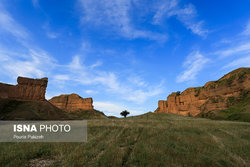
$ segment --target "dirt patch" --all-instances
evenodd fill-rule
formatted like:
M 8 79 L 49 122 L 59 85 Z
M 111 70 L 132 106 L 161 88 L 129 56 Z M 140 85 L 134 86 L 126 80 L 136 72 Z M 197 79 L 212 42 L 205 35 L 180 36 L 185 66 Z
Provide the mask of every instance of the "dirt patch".
M 27 166 L 28 167 L 47 167 L 51 165 L 56 161 L 54 160 L 48 159 L 44 159 L 38 158 L 36 159 L 34 159 L 30 160 Z

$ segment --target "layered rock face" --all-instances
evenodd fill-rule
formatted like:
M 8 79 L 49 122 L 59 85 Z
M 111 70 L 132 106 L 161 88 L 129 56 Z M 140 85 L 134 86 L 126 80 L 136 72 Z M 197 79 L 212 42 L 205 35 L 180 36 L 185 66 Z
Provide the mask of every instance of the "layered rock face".
M 48 82 L 48 78 L 37 79 L 33 79 L 22 77 L 18 77 L 17 80 L 18 84 L 16 85 L 12 85 L 0 83 L 0 98 L 7 99 L 25 100 L 38 101 L 43 101 L 45 100 L 45 96 L 47 84 Z
M 93 104 L 93 102 L 92 98 L 83 98 L 78 95 L 73 93 L 74 94 L 66 95 L 62 95 L 54 97 L 48 101 L 57 107 L 63 110 L 68 112 L 75 111 L 80 109 L 87 110 L 93 110 L 94 108 L 92 104 Z
M 221 110 L 225 109 L 230 106 L 231 99 L 236 99 L 240 97 L 244 93 L 249 93 L 250 87 L 250 68 L 240 68 L 236 70 L 231 72 L 223 77 L 217 81 L 207 82 L 203 87 L 189 88 L 182 92 L 181 94 L 177 93 L 173 93 L 168 96 L 166 101 L 162 100 L 158 101 L 158 107 L 155 111 L 156 114 L 161 112 L 178 114 L 186 116 L 190 115 L 191 116 L 196 116 L 202 112 L 206 112 L 216 110 Z

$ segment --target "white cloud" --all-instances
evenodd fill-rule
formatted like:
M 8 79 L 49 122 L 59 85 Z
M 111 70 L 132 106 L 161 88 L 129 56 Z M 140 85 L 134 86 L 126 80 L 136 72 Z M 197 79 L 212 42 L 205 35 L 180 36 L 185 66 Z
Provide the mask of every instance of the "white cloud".
M 196 21 L 197 13 L 194 6 L 190 4 L 183 7 L 180 7 L 180 5 L 178 1 L 176 0 L 170 0 L 166 1 L 163 1 L 159 8 L 157 10 L 153 18 L 153 23 L 156 24 L 161 24 L 161 23 L 164 19 L 168 19 L 170 17 L 176 16 L 177 19 L 183 23 L 186 28 L 191 30 L 194 34 L 205 37 L 207 35 L 208 31 L 209 30 L 204 29 L 203 26 L 203 21 Z
M 162 22 L 163 18 L 167 17 L 164 15 L 168 12 L 169 12 L 174 9 L 178 6 L 178 2 L 175 0 L 167 0 L 169 1 L 162 2 L 156 5 L 159 7 L 157 7 L 155 15 L 153 17 L 153 23 L 156 24 L 160 24 Z
M 90 51 L 92 48 L 91 44 L 89 42 L 85 41 L 83 42 L 82 42 L 81 46 L 81 50 L 87 52 L 85 51 Z
M 32 0 L 32 3 L 35 8 L 38 8 L 39 6 L 39 0 Z
M 84 92 L 87 94 L 93 95 L 99 93 L 97 91 L 93 90 L 85 90 Z
M 69 76 L 67 75 L 55 75 L 54 78 L 55 80 L 59 80 L 63 81 L 70 80 Z
M 47 55 L 44 51 L 36 50 L 29 49 L 28 52 L 24 53 L 18 53 L 21 55 L 19 58 L 15 56 L 10 52 L 6 51 L 2 51 L 1 53 L 1 57 L 5 57 L 4 59 L 0 59 L 0 68 L 1 70 L 5 75 L 17 77 L 18 76 L 35 77 L 43 77 L 47 75 L 49 70 L 54 66 L 54 59 L 53 59 Z
M 250 42 L 247 42 L 243 43 L 234 47 L 229 47 L 225 49 L 215 52 L 215 54 L 220 55 L 222 57 L 226 57 L 232 55 L 246 54 L 250 53 Z
M 51 32 L 47 32 L 47 36 L 52 39 L 54 39 L 58 37 L 58 34 L 56 33 Z
M 136 76 L 132 76 L 127 78 L 128 82 L 132 83 L 137 86 L 140 87 L 142 87 L 147 86 L 147 85 L 144 80 L 140 77 L 135 75 Z
M 14 36 L 15 37 L 20 40 L 22 39 L 26 39 L 28 38 L 28 34 L 26 30 L 12 18 L 12 16 L 5 10 L 1 4 L 0 5 L 0 32 L 2 31 L 7 32 Z
M 117 31 L 118 31 L 120 35 L 130 39 L 140 38 L 144 38 L 152 40 L 156 40 L 162 42 L 166 41 L 167 39 L 167 35 L 157 33 L 146 30 L 142 30 L 135 28 L 133 24 L 132 25 L 131 14 L 132 0 L 115 0 L 111 1 L 97 0 L 79 0 L 81 4 L 83 11 L 83 16 L 82 21 L 85 22 L 91 23 L 95 25 L 98 25 L 111 26 Z
M 91 65 L 90 68 L 93 69 L 97 67 L 102 65 L 103 63 L 101 61 L 97 61 L 97 62 Z
M 52 30 L 49 22 L 45 22 L 47 23 L 44 23 L 42 27 L 45 32 L 46 36 L 51 39 L 55 39 L 59 37 L 60 35 L 61 34 L 57 32 L 59 31 L 56 32 Z
M 70 62 L 69 66 L 71 69 L 78 70 L 83 68 L 82 64 L 81 66 L 80 58 L 77 54 L 75 57 L 74 55 L 72 62 Z
M 197 51 L 190 54 L 186 59 L 183 65 L 186 69 L 186 70 L 181 73 L 177 78 L 176 81 L 179 83 L 187 81 L 195 80 L 198 73 L 202 70 L 204 66 L 209 60 L 209 59 L 205 57 Z
M 223 67 L 224 68 L 233 68 L 246 67 L 250 67 L 250 55 L 248 55 L 248 56 L 237 59 L 228 64 Z

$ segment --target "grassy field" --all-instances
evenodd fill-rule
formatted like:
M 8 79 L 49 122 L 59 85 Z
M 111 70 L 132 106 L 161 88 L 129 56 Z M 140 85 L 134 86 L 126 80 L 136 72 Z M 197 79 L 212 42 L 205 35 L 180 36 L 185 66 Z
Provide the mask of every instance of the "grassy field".
M 150 113 L 136 117 L 131 117 L 124 119 L 102 119 L 88 120 L 88 143 L 0 143 L 0 166 L 37 166 L 42 164 L 46 164 L 52 166 L 74 166 L 78 167 L 87 166 L 112 166 L 116 167 L 123 166 L 150 166 L 154 167 L 159 166 L 185 166 L 189 167 L 196 166 L 208 167 L 221 166 L 250 166 L 250 123 L 244 122 L 218 121 L 199 118 L 184 117 L 170 114 L 157 114 Z

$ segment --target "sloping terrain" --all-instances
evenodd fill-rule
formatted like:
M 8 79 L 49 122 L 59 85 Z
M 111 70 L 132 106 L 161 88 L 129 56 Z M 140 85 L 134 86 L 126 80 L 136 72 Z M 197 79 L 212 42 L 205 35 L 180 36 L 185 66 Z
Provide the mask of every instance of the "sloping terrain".
M 74 120 L 89 119 L 98 119 L 107 118 L 105 114 L 104 113 L 97 110 L 82 110 L 82 109 L 70 112 L 66 112 L 56 107 L 49 102 L 47 101 L 23 101 L 7 99 L 0 99 L 0 120 L 62 120 L 69 119 Z
M 67 113 L 67 114 L 70 118 L 75 120 L 82 119 L 100 119 L 107 118 L 107 117 L 104 113 L 94 109 L 92 110 L 85 110 L 79 109 L 79 110 L 68 112 Z
M 151 166 L 169 166 L 173 167 L 186 166 L 190 167 L 195 166 L 209 167 L 240 166 L 250 166 L 250 123 L 244 122 L 218 121 L 200 118 L 187 117 L 171 114 L 160 113 L 156 114 L 149 113 L 141 116 L 131 117 L 124 119 L 100 119 L 88 120 L 88 141 L 85 143 L 0 143 L 0 166 L 35 166 L 42 163 L 46 163 L 52 166 L 70 166 L 75 167 L 82 166 L 86 167 L 91 166 L 110 166 L 114 167 L 123 166 L 134 166 L 138 167 Z
M 232 97 L 228 98 L 228 108 L 223 110 L 214 110 L 206 112 L 202 112 L 196 117 L 211 118 L 209 119 L 224 120 L 234 120 L 241 121 L 250 122 L 250 88 L 249 90 L 245 90 L 238 98 Z
M 0 120 L 60 120 L 69 119 L 66 112 L 57 108 L 47 101 L 23 101 L 7 99 L 0 99 Z

